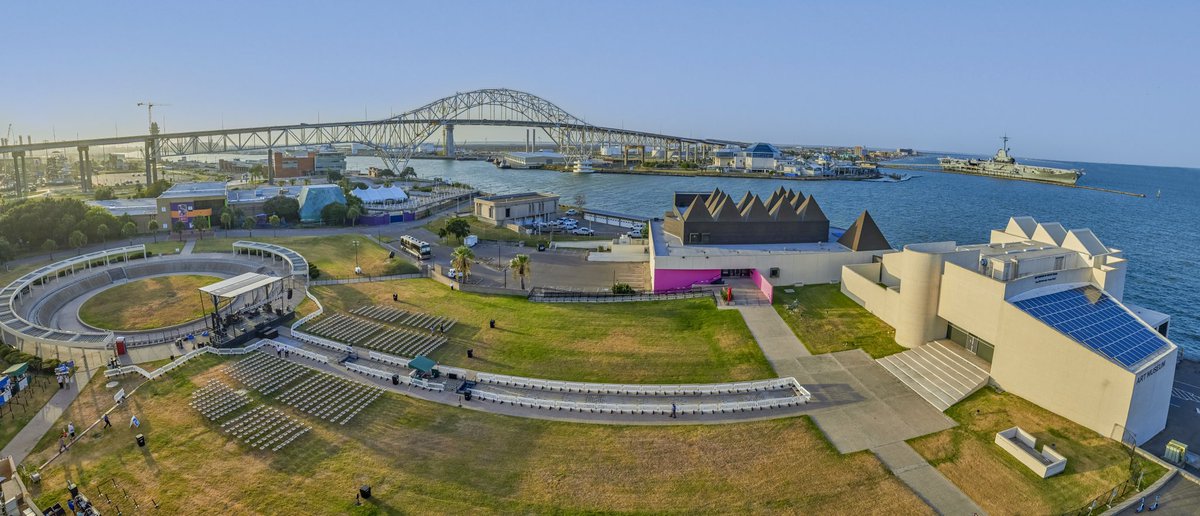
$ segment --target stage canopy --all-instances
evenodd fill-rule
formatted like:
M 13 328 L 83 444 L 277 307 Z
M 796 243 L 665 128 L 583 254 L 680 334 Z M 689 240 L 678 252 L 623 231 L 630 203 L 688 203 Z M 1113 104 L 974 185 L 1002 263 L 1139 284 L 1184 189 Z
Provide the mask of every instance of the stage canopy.
M 200 288 L 199 291 L 221 298 L 233 298 L 280 281 L 280 277 L 269 276 L 256 273 L 246 273 Z

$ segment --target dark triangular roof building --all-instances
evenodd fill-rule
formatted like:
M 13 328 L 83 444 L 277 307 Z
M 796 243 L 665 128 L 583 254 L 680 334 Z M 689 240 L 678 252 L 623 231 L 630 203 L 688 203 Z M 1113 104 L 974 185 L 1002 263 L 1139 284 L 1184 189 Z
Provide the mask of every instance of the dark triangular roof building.
M 840 244 L 854 251 L 872 251 L 893 249 L 868 212 L 864 210 L 858 218 L 838 240 Z

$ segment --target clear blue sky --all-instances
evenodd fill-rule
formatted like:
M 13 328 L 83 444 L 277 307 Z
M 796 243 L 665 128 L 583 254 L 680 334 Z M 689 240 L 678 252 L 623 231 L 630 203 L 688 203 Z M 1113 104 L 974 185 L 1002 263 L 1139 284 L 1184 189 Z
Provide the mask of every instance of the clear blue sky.
M 5 3 L 3 78 L 0 82 L 0 132 L 11 122 L 16 132 L 42 139 L 104 136 L 145 131 L 145 112 L 134 104 L 147 99 L 173 104 L 160 110 L 170 131 L 287 123 L 357 119 L 401 112 L 455 92 L 487 87 L 508 87 L 536 93 L 592 123 L 685 135 L 785 143 L 856 145 L 992 153 L 1007 132 L 1016 156 L 1085 161 L 1196 166 L 1200 118 L 1200 2 L 878 2 L 756 2 L 749 5 L 703 2 L 424 2 L 401 7 L 393 3 L 219 2 L 25 2 Z

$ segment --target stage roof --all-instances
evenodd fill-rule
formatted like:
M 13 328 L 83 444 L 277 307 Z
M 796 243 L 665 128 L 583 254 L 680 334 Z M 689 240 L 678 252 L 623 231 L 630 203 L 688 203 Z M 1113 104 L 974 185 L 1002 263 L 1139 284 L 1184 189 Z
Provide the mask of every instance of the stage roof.
M 281 280 L 283 278 L 254 273 L 245 273 L 198 289 L 205 293 L 219 297 L 226 298 L 230 298 L 238 296 Z

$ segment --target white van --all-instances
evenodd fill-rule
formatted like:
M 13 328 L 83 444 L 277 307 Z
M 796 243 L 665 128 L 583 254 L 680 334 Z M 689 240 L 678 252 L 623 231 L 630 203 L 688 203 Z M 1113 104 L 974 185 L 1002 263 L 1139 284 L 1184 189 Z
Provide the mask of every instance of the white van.
M 476 246 L 478 243 L 479 239 L 477 235 L 468 235 L 464 240 L 464 245 L 470 248 Z

